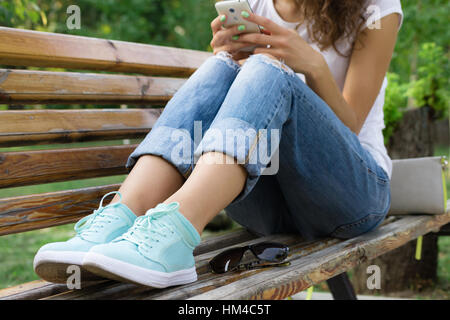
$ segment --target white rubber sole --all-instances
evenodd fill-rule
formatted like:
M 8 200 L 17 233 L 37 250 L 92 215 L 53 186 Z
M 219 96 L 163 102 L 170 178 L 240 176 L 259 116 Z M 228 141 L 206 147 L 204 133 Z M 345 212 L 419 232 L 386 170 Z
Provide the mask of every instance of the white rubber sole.
M 67 271 L 69 267 L 74 265 L 80 267 L 81 279 L 83 281 L 92 281 L 102 279 L 97 275 L 93 274 L 83 269 L 81 265 L 85 255 L 85 252 L 64 251 L 44 251 L 42 252 L 38 252 L 34 258 L 33 267 L 37 275 L 38 275 L 43 279 L 50 282 L 59 283 L 66 283 L 67 279 L 73 273 Z
M 124 282 L 130 282 L 156 288 L 162 288 L 194 282 L 197 280 L 197 275 L 195 266 L 191 268 L 168 273 L 150 270 L 96 253 L 92 252 L 88 252 L 85 256 L 82 265 L 86 270 L 103 277 Z

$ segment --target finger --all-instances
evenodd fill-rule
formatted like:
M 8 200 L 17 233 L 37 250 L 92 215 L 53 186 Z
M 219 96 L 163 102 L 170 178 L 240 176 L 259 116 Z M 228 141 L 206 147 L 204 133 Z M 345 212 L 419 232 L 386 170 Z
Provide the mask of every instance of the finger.
M 230 42 L 233 38 L 235 41 L 238 37 L 237 35 L 243 31 L 239 30 L 239 27 L 240 26 L 236 25 L 228 28 L 221 29 L 215 33 L 211 42 L 210 43 L 211 47 L 219 47 L 224 44 Z
M 234 42 L 230 42 L 226 44 L 217 48 L 215 48 L 214 52 L 217 53 L 215 52 L 223 51 L 234 52 L 246 47 L 249 47 L 254 46 L 250 43 Z
M 245 32 L 246 26 L 244 25 L 235 25 L 233 26 L 220 31 L 221 33 L 221 35 L 219 36 L 226 38 L 231 38 L 236 35 L 239 35 Z
M 235 26 L 230 27 L 219 31 L 215 34 L 210 44 L 211 44 L 212 47 L 216 46 L 220 46 L 233 40 L 237 40 L 239 37 L 244 31 L 239 25 L 235 25 Z
M 232 42 L 226 45 L 227 47 L 228 45 L 230 52 L 235 52 L 239 51 L 239 50 L 244 48 L 253 47 L 254 45 L 250 43 L 240 42 Z M 244 55 L 246 54 L 250 54 L 253 52 L 247 52 L 241 51 Z
M 271 48 L 269 48 L 257 47 L 259 48 L 255 48 L 254 53 L 255 54 L 267 53 L 272 55 L 275 56 L 273 51 L 275 50 Z
M 278 37 L 272 35 L 253 33 L 245 33 L 247 34 L 243 34 L 239 35 L 239 37 L 238 41 L 247 42 L 255 44 L 262 45 L 267 46 L 265 45 L 277 46 L 279 43 Z
M 226 19 L 226 15 L 221 15 L 217 17 L 211 22 L 211 28 L 214 36 L 218 31 L 219 31 L 222 29 L 222 25 L 225 23 Z
M 262 33 L 267 35 L 271 35 L 271 32 L 265 29 L 261 29 L 261 31 Z
M 255 48 L 253 55 L 254 54 L 266 53 L 271 55 L 279 59 L 282 58 L 283 58 L 283 52 L 277 49 L 271 48 L 267 48 L 257 47 L 259 48 Z
M 269 31 L 273 34 L 284 34 L 286 31 L 286 29 L 280 26 L 271 20 L 265 17 L 244 11 L 242 11 L 241 14 L 244 19 L 264 27 L 264 29 Z

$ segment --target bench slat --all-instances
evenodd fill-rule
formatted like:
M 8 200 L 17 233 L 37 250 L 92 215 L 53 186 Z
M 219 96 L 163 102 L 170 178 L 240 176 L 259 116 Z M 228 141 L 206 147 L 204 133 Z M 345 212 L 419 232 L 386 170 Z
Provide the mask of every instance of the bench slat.
M 0 69 L 0 103 L 7 104 L 50 104 L 54 103 L 65 104 L 165 104 L 184 83 L 185 79 L 161 77 L 154 77 L 83 73 L 65 72 L 54 72 Z
M 141 138 L 149 132 L 163 110 L 159 109 L 93 109 L 41 110 L 0 111 L 0 146 L 5 147 L 51 143 L 59 143 L 132 138 Z
M 37 280 L 4 289 L 0 289 L 0 300 L 36 300 L 47 296 L 51 296 L 68 290 L 67 285 L 63 284 L 56 284 L 52 283 L 42 280 Z
M 179 288 L 169 288 L 162 291 L 149 291 L 134 295 L 125 295 L 123 299 L 141 299 L 148 300 L 159 299 L 163 300 L 172 299 L 188 299 L 196 296 L 216 289 L 244 279 L 248 277 L 253 277 L 259 274 L 267 276 L 268 269 L 256 269 L 251 271 L 214 275 L 209 272 L 201 275 L 197 282 L 183 286 Z M 281 242 L 289 245 L 291 254 L 288 260 L 293 257 L 300 258 L 304 258 L 313 253 L 329 247 L 339 242 L 339 239 L 327 239 L 310 242 L 303 242 L 300 237 L 293 235 L 288 238 L 278 238 L 280 235 L 276 238 L 266 238 L 268 237 L 259 238 L 257 242 L 262 241 L 272 241 Z M 216 254 L 221 251 L 216 251 L 209 254 L 204 257 L 206 263 Z M 283 269 L 288 267 L 280 267 Z
M 125 283 L 113 282 L 95 284 L 87 287 L 81 290 L 76 290 L 64 292 L 45 299 L 54 300 L 93 299 L 140 299 L 142 296 L 147 297 L 150 295 L 167 294 L 168 297 L 162 299 L 185 299 L 191 295 L 202 291 L 202 287 L 208 287 L 204 282 L 217 280 L 219 282 L 229 278 L 213 274 L 209 270 L 209 259 L 220 251 L 221 251 L 233 246 L 222 246 L 216 250 L 205 253 L 196 257 L 196 268 L 199 276 L 199 280 L 188 285 L 180 287 L 168 288 L 162 291 L 152 288 Z M 301 240 L 300 236 L 281 234 L 279 235 L 272 235 L 239 243 L 239 245 L 246 245 L 261 241 L 272 241 L 281 242 L 294 248 Z
M 28 185 L 97 177 L 125 174 L 127 173 L 125 166 L 128 157 L 138 145 L 121 145 L 119 146 L 109 146 L 65 149 L 13 152 L 0 153 L 0 188 L 23 186 Z
M 306 289 L 312 285 L 319 283 L 341 273 L 349 270 L 364 261 L 369 260 L 399 247 L 412 240 L 431 231 L 436 230 L 450 221 L 450 211 L 445 214 L 432 216 L 406 216 L 390 224 L 384 225 L 372 232 L 342 242 L 314 253 L 300 260 L 294 256 L 290 267 L 282 268 L 276 268 L 242 279 L 195 296 L 191 299 L 209 299 L 213 300 L 228 299 L 283 299 Z
M 84 216 L 91 213 L 97 208 L 102 197 L 109 192 L 119 190 L 120 184 L 109 185 L 46 193 L 0 199 L 0 236 L 2 235 L 22 232 L 54 226 L 75 222 Z
M 57 67 L 86 70 L 102 70 L 133 73 L 177 76 L 186 77 L 193 73 L 212 53 L 208 52 L 154 45 L 134 43 L 69 35 L 49 33 L 0 27 L 0 64 L 20 66 Z

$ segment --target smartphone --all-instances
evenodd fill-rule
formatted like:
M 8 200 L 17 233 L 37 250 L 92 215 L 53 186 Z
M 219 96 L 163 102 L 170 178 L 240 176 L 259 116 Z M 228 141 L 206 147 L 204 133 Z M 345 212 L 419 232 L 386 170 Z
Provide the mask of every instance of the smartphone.
M 215 2 L 215 7 L 219 15 L 226 15 L 227 18 L 224 25 L 225 29 L 235 25 L 239 25 L 243 24 L 247 27 L 243 33 L 261 33 L 260 27 L 256 24 L 248 21 L 244 19 L 241 15 L 241 11 L 253 12 L 247 0 L 229 0 L 225 1 Z M 240 51 L 251 52 L 258 46 L 254 45 L 256 46 L 246 47 L 239 50 Z

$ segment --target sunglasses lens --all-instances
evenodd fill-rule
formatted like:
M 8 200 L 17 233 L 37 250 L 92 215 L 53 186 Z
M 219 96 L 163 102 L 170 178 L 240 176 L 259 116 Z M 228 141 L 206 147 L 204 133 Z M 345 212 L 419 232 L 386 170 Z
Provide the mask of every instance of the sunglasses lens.
M 280 262 L 287 258 L 289 250 L 287 246 L 277 243 L 270 243 L 266 242 L 264 243 L 260 243 L 253 246 L 252 250 L 257 257 L 262 260 L 274 262 Z
M 239 265 L 245 249 L 239 248 L 235 248 L 224 251 L 213 258 L 210 262 L 210 266 L 213 272 L 218 273 L 224 273 L 234 268 Z

